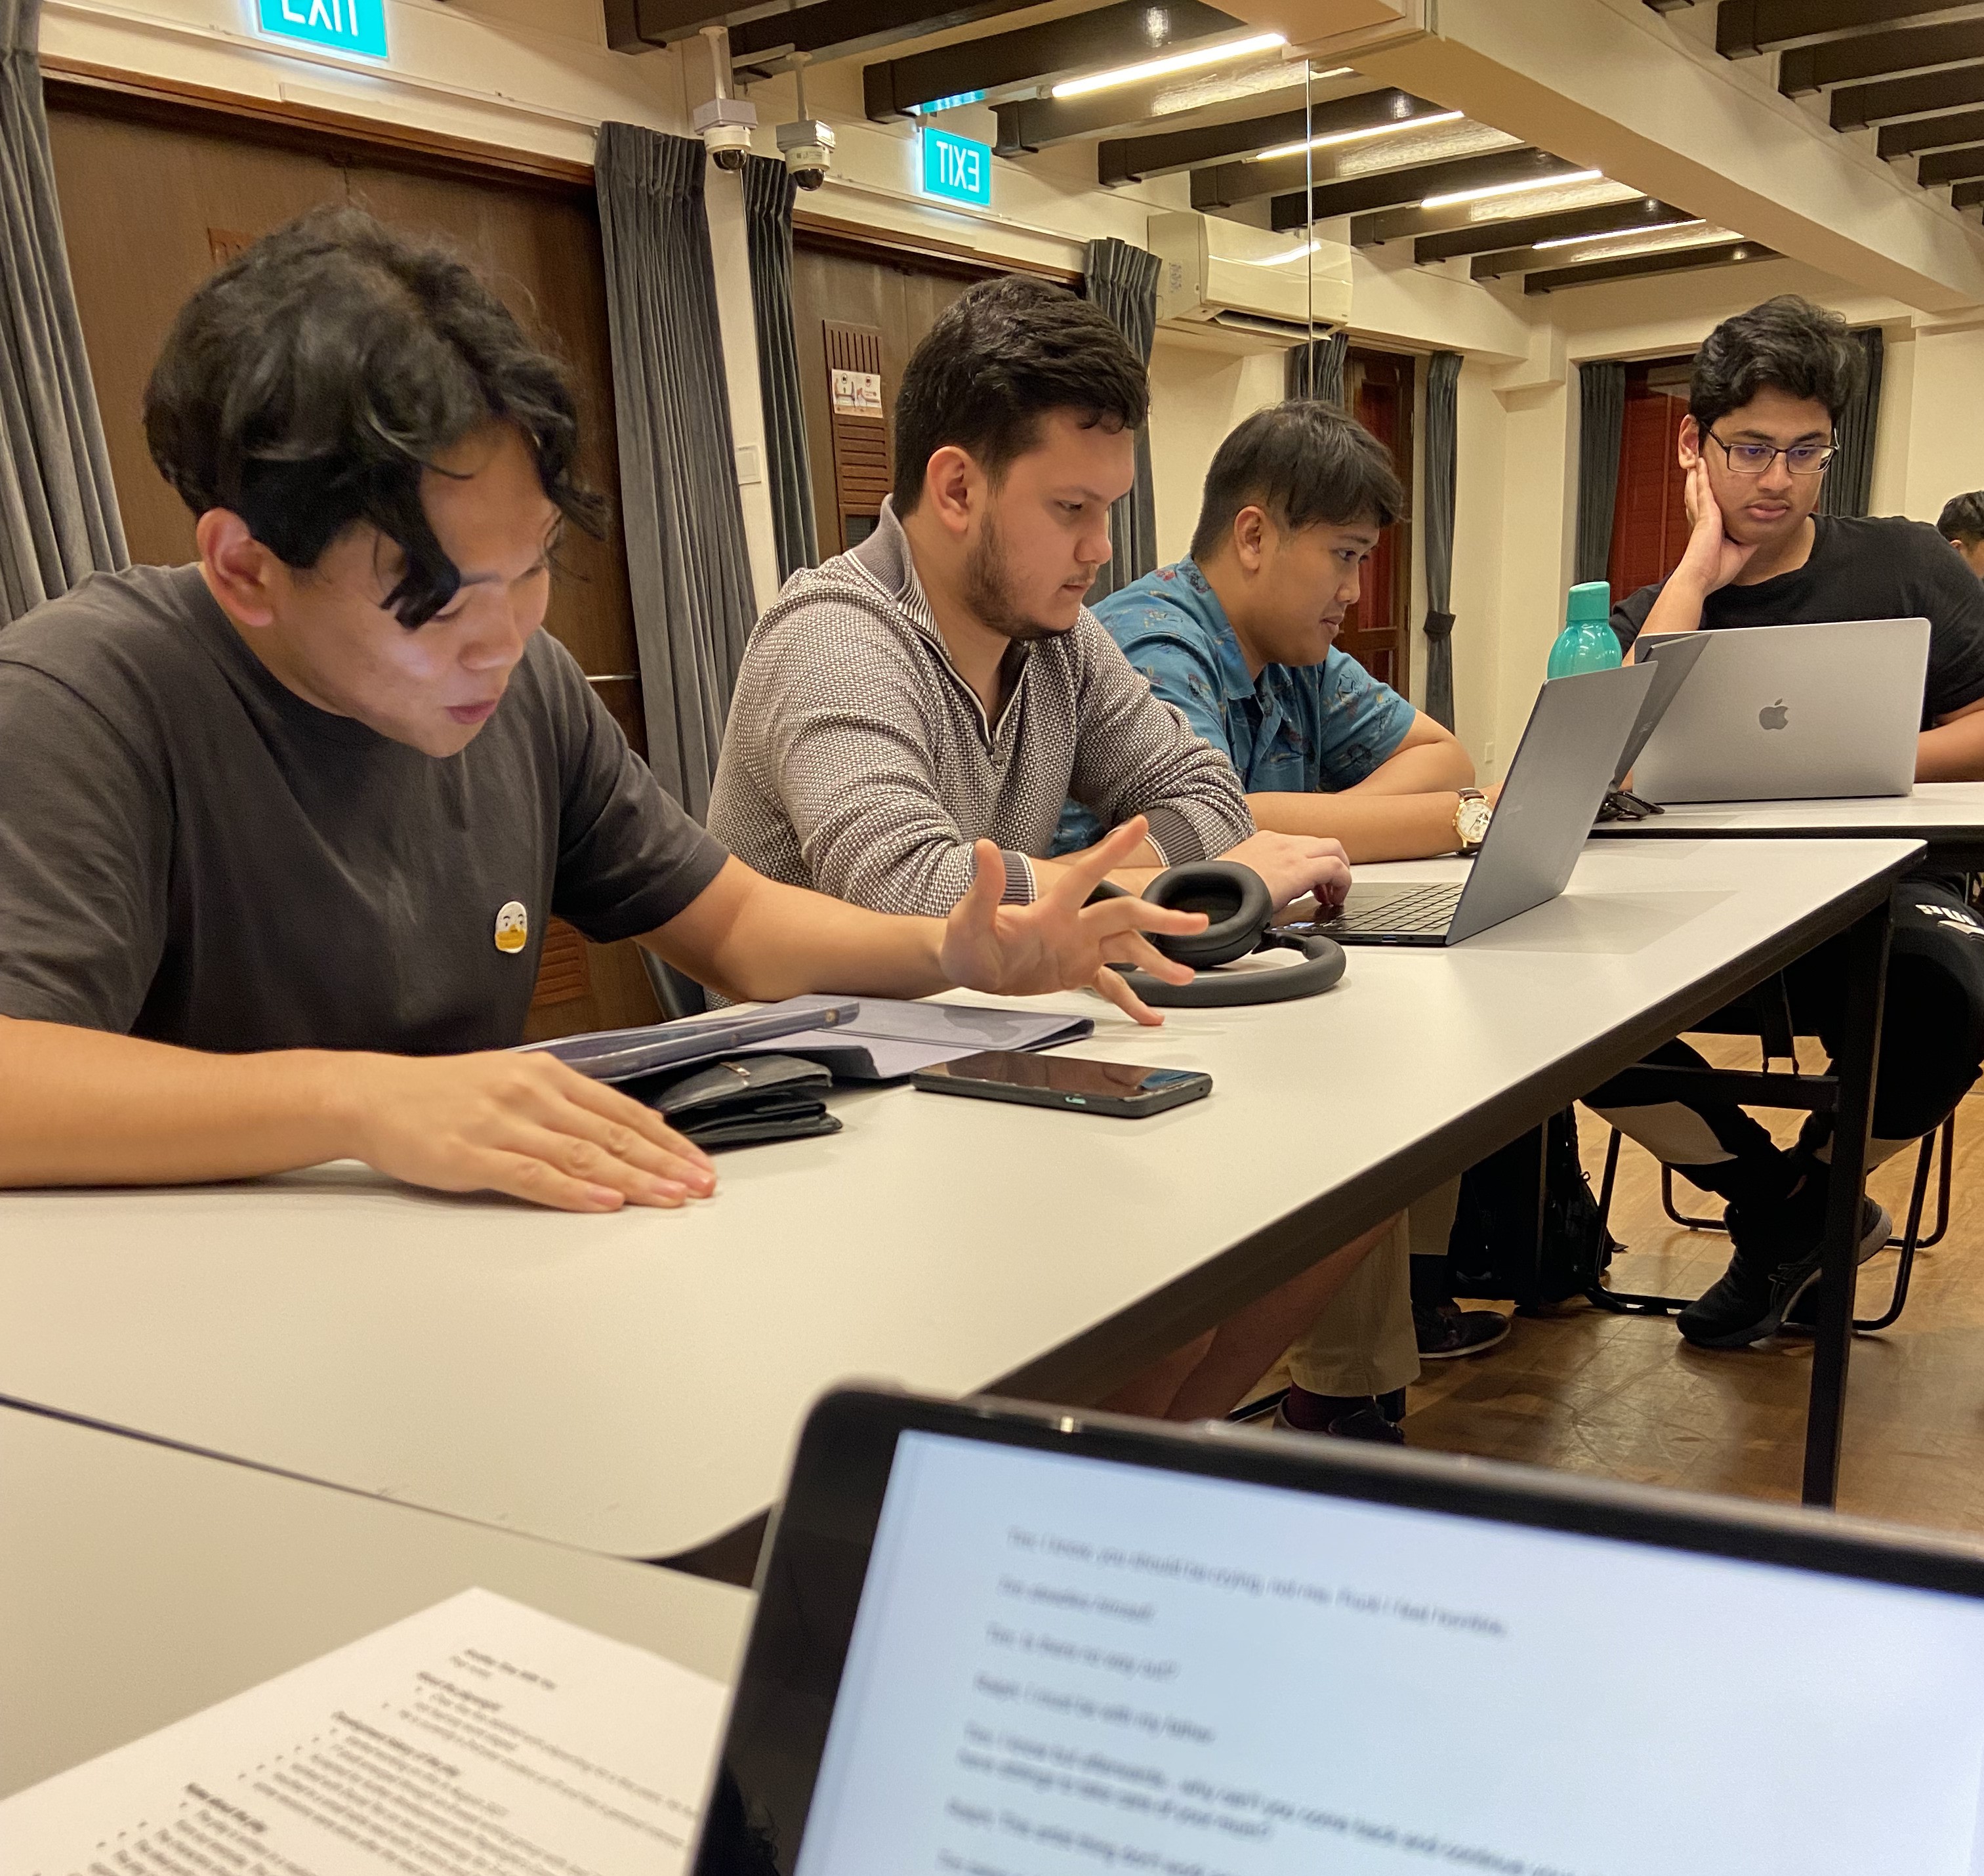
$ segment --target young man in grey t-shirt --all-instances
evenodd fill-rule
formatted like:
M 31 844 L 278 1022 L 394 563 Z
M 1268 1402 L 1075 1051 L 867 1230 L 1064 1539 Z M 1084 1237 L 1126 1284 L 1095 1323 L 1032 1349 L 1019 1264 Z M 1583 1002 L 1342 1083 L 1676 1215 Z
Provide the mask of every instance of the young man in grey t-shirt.
M 598 525 L 599 505 L 575 481 L 577 422 L 566 378 L 464 266 L 351 211 L 318 213 L 266 240 L 208 280 L 181 312 L 148 388 L 145 419 L 154 458 L 196 515 L 197 563 L 96 576 L 0 634 L 0 1186 L 232 1179 L 351 1156 L 411 1182 L 449 1190 L 491 1189 L 576 1210 L 679 1203 L 713 1188 L 709 1160 L 643 1106 L 542 1056 L 496 1053 L 519 1039 L 546 920 L 558 912 L 598 941 L 633 937 L 704 982 L 755 999 L 819 990 L 915 997 L 956 984 L 1023 994 L 1091 982 L 1118 958 L 1177 978 L 1136 930 L 1195 930 L 1201 921 L 1123 901 L 1084 910 L 1088 888 L 1142 838 L 1139 824 L 1033 905 L 1001 906 L 1005 871 L 989 843 L 974 853 L 972 884 L 947 920 L 883 917 L 767 880 L 729 856 L 662 792 L 542 623 L 559 528 Z

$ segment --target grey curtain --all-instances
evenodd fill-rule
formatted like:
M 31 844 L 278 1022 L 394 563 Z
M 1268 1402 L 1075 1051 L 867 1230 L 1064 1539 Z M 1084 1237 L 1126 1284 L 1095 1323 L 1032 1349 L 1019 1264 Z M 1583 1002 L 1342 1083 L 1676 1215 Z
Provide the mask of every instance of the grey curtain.
M 1345 402 L 1345 377 L 1349 341 L 1347 333 L 1341 330 L 1292 348 L 1286 355 L 1286 395 L 1291 398 L 1315 399 L 1341 408 Z
M 1884 354 L 1883 334 L 1878 327 L 1861 329 L 1852 335 L 1862 349 L 1864 367 L 1860 390 L 1842 415 L 1837 428 L 1838 454 L 1828 470 L 1818 505 L 1820 513 L 1862 517 L 1869 512 Z
M 1088 242 L 1084 275 L 1085 297 L 1111 315 L 1141 360 L 1148 364 L 1155 340 L 1156 287 L 1160 264 L 1155 255 L 1111 237 Z M 1135 478 L 1131 491 L 1113 505 L 1110 518 L 1111 560 L 1100 572 L 1089 596 L 1092 602 L 1153 571 L 1157 563 L 1154 497 L 1148 423 L 1135 437 Z
M 627 560 L 635 612 L 651 767 L 663 785 L 699 821 L 705 814 L 729 700 L 754 613 L 704 198 L 705 151 L 700 141 L 612 122 L 601 126 L 595 159 L 606 278 Z
M 1577 522 L 1574 557 L 1574 581 L 1582 583 L 1607 577 L 1622 444 L 1626 367 L 1621 361 L 1605 361 L 1579 366 L 1580 420 Z
M 0 0 L 0 596 L 8 620 L 63 592 L 91 570 L 116 570 L 129 563 L 102 425 L 75 300 L 59 216 L 37 54 L 40 0 Z
M 796 186 L 783 159 L 747 156 L 743 180 L 747 240 L 761 392 L 780 579 L 819 560 L 813 487 L 793 310 L 793 212 Z
M 1424 630 L 1428 645 L 1426 708 L 1427 713 L 1449 730 L 1453 728 L 1451 576 L 1456 512 L 1456 387 L 1463 358 L 1456 352 L 1433 353 L 1429 362 L 1424 451 L 1425 488 L 1422 509 L 1422 529 L 1428 600 Z

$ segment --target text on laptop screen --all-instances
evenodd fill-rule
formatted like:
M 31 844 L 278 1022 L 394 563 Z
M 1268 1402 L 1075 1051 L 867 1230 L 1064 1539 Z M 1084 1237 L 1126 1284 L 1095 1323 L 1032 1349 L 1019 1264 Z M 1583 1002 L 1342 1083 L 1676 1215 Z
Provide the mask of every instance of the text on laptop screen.
M 1403 1876 L 1434 1871 L 1548 1876 L 1752 1876 L 1767 1871 L 1977 1876 L 1984 1735 L 1984 1606 L 1962 1598 L 1730 1559 L 917 1432 L 900 1436 L 798 1864 L 799 1876 L 1091 1876 L 1112 1871 L 1171 1876 Z

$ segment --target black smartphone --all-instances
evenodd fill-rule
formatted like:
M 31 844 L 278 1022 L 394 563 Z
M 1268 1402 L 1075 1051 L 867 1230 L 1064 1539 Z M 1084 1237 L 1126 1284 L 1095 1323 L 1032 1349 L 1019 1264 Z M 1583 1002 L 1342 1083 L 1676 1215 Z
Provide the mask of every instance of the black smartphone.
M 924 1091 L 1125 1116 L 1141 1117 L 1205 1097 L 1212 1092 L 1212 1078 L 1203 1072 L 1159 1068 L 1023 1052 L 989 1051 L 970 1055 L 920 1072 L 913 1077 L 913 1086 Z

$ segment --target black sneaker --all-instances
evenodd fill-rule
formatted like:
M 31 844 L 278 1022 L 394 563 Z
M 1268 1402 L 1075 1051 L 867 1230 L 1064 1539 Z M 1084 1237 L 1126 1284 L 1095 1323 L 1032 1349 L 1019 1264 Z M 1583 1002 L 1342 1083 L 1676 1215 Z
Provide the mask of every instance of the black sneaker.
M 1329 1397 L 1312 1394 L 1292 1384 L 1272 1424 L 1275 1430 L 1403 1446 L 1407 1443 L 1402 1428 L 1383 1411 L 1378 1399 L 1369 1398 Z
M 1712 1348 L 1744 1347 L 1778 1333 L 1798 1304 L 1816 1283 L 1821 1257 L 1822 1206 L 1815 1229 L 1802 1217 L 1801 1245 L 1787 1245 L 1785 1233 L 1747 1230 L 1734 1204 L 1727 1209 L 1731 1235 L 1738 1247 L 1722 1278 L 1680 1314 L 1677 1320 L 1681 1334 L 1695 1346 Z M 1864 1263 L 1884 1246 L 1893 1230 L 1887 1211 L 1872 1199 L 1863 1199 L 1858 1261 Z M 1798 1217 L 1812 1210 L 1793 1199 L 1783 1209 Z M 1764 1243 L 1744 1243 L 1745 1238 L 1762 1238 Z
M 1506 1338 L 1510 1331 L 1510 1319 L 1496 1311 L 1462 1309 L 1457 1303 L 1449 1300 L 1436 1304 L 1413 1304 L 1413 1315 L 1418 1353 L 1423 1360 L 1436 1361 L 1458 1358 L 1483 1352 Z

